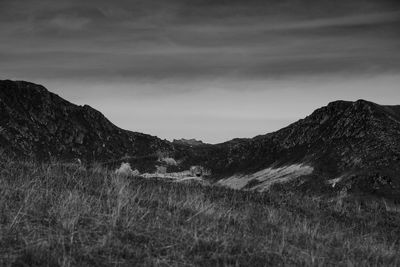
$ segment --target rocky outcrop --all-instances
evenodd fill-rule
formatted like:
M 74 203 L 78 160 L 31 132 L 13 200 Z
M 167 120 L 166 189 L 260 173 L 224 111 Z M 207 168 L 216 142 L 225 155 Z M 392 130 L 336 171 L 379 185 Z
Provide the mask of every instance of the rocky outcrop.
M 153 136 L 124 130 L 117 127 L 104 117 L 101 113 L 87 105 L 83 106 L 77 106 L 48 91 L 42 86 L 26 82 L 0 81 L 0 144 L 3 149 L 12 154 L 29 156 L 44 160 L 49 159 L 67 159 L 78 158 L 88 161 L 113 161 L 122 158 L 153 158 L 157 161 L 157 154 L 161 153 L 168 154 L 173 151 L 173 146 L 168 142 Z
M 400 106 L 381 106 L 371 102 L 360 100 L 355 102 L 337 101 L 315 111 L 311 115 L 288 126 L 278 131 L 250 139 L 235 139 L 225 143 L 212 146 L 198 148 L 194 150 L 182 152 L 188 154 L 181 156 L 192 164 L 200 164 L 209 168 L 220 178 L 231 177 L 252 177 L 261 170 L 269 169 L 273 171 L 299 164 L 312 167 L 314 172 L 303 177 L 302 184 L 305 189 L 324 190 L 332 186 L 326 181 L 343 177 L 334 189 L 339 191 L 343 187 L 350 188 L 353 192 L 360 191 L 386 196 L 390 194 L 399 196 L 400 190 L 400 139 Z M 257 180 L 265 181 L 267 177 L 261 177 Z

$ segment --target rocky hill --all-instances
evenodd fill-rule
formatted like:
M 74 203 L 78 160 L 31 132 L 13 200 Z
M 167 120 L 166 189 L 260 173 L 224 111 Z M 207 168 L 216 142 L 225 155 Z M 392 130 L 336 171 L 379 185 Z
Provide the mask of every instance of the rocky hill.
M 328 192 L 333 191 L 345 194 L 349 192 L 365 193 L 394 198 L 400 198 L 400 106 L 383 106 L 363 100 L 354 102 L 342 101 L 333 102 L 315 111 L 309 116 L 275 132 L 248 139 L 236 139 L 217 145 L 206 144 L 191 140 L 169 142 L 150 135 L 127 131 L 119 128 L 106 119 L 101 113 L 88 106 L 77 106 L 48 91 L 42 86 L 26 82 L 0 81 L 0 148 L 10 154 L 28 156 L 43 160 L 56 159 L 72 160 L 77 157 L 83 161 L 116 162 L 127 161 L 141 171 L 155 170 L 157 165 L 164 164 L 169 171 L 178 171 L 187 170 L 192 166 L 198 166 L 210 170 L 215 181 L 222 185 L 239 189 L 265 191 L 272 186 L 293 187 L 297 189 Z M 170 165 L 164 162 L 175 162 Z
M 83 106 L 77 106 L 48 91 L 42 86 L 31 83 L 19 81 L 0 81 L 0 147 L 7 152 L 16 155 L 29 156 L 43 160 L 52 159 L 62 159 L 71 160 L 75 158 L 86 161 L 114 161 L 123 158 L 139 158 L 143 159 L 150 158 L 156 158 L 159 153 L 170 153 L 173 149 L 171 144 L 156 137 L 140 133 L 127 131 L 119 128 L 106 119 L 101 113 L 87 105 Z
M 275 182 L 316 190 L 326 190 L 332 187 L 336 190 L 370 193 L 398 198 L 400 191 L 400 117 L 400 106 L 383 106 L 363 100 L 359 100 L 355 102 L 337 101 L 315 111 L 309 116 L 278 131 L 250 139 L 237 139 L 221 144 L 192 151 L 187 158 L 192 161 L 201 162 L 222 178 L 220 182 L 225 185 L 240 189 L 248 189 L 265 190 Z

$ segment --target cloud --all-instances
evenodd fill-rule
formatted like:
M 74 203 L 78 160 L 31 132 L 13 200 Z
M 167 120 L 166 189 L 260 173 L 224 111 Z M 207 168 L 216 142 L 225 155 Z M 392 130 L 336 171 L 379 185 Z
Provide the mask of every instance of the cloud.
M 49 22 L 49 24 L 54 27 L 57 28 L 68 30 L 81 30 L 92 21 L 88 18 L 77 18 L 65 16 L 58 16 L 54 18 L 52 18 Z
M 315 76 L 328 73 L 350 75 L 369 73 L 399 72 L 400 56 L 397 52 L 400 45 L 400 8 L 394 1 L 361 0 L 351 1 L 267 1 L 256 0 L 242 1 L 170 0 L 133 1 L 121 0 L 113 1 L 97 0 L 41 1 L 1 0 L 0 5 L 0 30 L 2 38 L 0 45 L 0 72 L 13 77 L 53 79 L 85 79 L 100 80 L 115 79 L 152 81 L 165 79 L 190 80 L 214 79 L 220 77 L 235 79 L 302 76 Z

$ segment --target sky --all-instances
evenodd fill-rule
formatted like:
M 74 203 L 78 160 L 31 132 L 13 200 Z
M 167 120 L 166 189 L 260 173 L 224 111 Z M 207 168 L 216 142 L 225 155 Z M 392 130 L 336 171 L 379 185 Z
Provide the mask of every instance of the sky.
M 148 0 L 0 0 L 0 79 L 25 80 L 41 84 L 69 101 L 82 105 L 87 104 L 99 110 L 120 128 L 156 135 L 163 139 L 195 138 L 211 143 L 223 142 L 236 137 L 249 137 L 274 131 L 310 114 L 313 110 L 335 100 L 351 100 L 364 99 L 383 104 L 400 104 L 400 2 L 386 0 Z

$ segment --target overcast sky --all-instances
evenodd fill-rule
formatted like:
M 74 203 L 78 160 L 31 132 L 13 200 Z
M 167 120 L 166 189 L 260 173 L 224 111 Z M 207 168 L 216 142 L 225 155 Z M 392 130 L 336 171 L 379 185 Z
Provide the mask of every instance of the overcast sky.
M 185 137 L 201 139 L 212 143 L 221 142 L 236 137 L 250 137 L 276 130 L 309 114 L 316 108 L 338 99 L 353 100 L 362 98 L 382 104 L 400 104 L 400 3 L 387 0 L 241 0 L 15 0 L 0 0 L 0 79 L 17 79 L 39 83 L 70 101 L 79 104 L 88 104 L 104 113 L 115 124 L 126 129 L 143 132 L 169 139 Z

